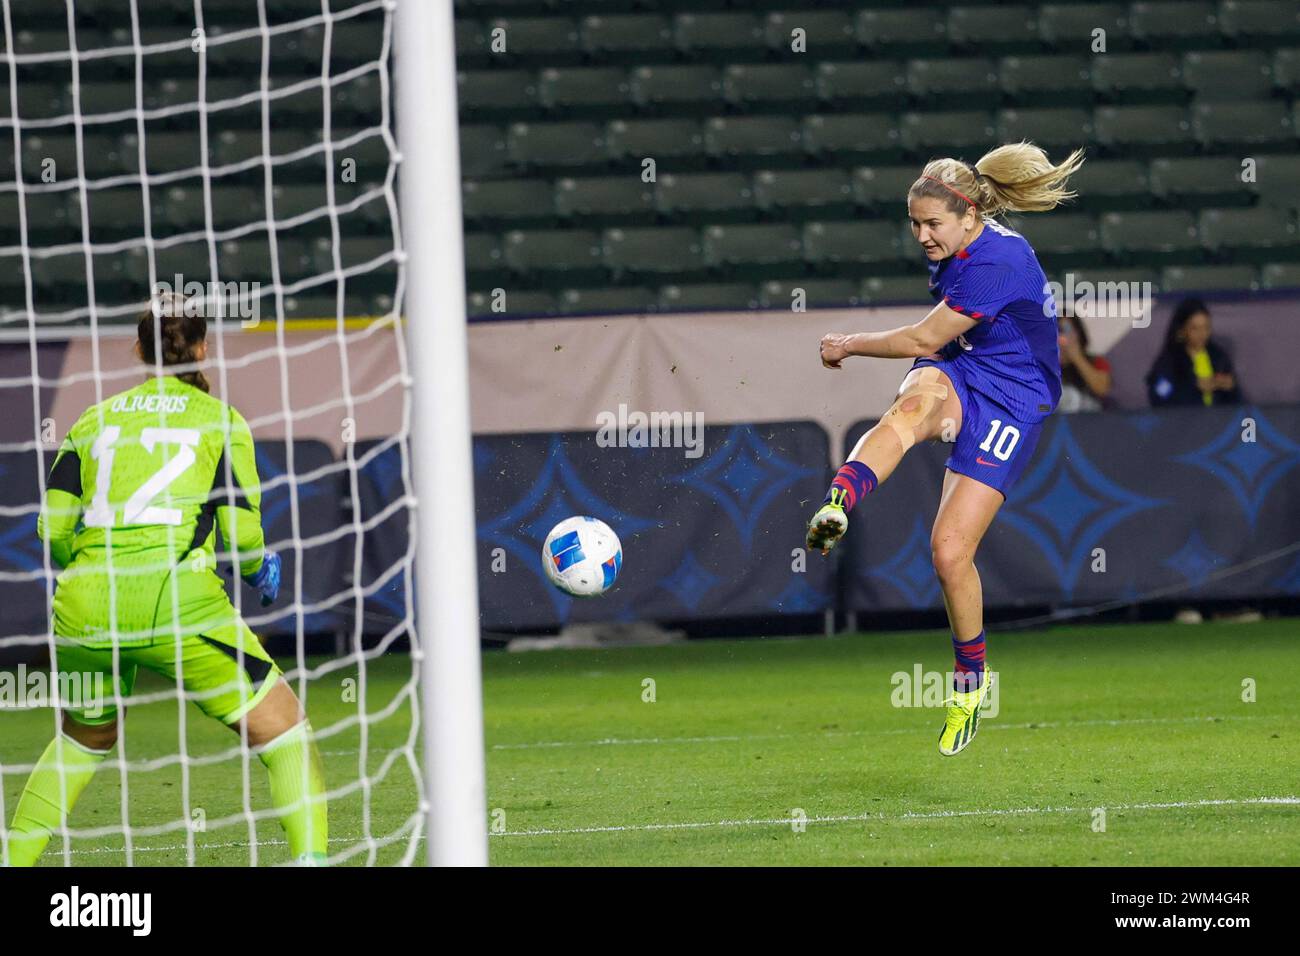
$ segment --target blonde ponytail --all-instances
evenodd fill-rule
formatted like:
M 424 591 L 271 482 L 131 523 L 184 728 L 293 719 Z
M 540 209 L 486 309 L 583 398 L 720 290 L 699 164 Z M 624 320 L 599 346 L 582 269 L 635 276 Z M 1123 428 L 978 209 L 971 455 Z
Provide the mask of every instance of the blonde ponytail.
M 942 199 L 950 210 L 960 214 L 973 206 L 979 215 L 996 216 L 1006 212 L 1037 212 L 1051 210 L 1061 203 L 1075 198 L 1076 194 L 1067 188 L 1067 181 L 1084 162 L 1084 150 L 1076 149 L 1062 163 L 1053 165 L 1041 148 L 1029 142 L 1000 145 L 984 155 L 973 166 L 956 159 L 945 158 L 930 161 L 909 191 L 909 197 L 929 197 Z

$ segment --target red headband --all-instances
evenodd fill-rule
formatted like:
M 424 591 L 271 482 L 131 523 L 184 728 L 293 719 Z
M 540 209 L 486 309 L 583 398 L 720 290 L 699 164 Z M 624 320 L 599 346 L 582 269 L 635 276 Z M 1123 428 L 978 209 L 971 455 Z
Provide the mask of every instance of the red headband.
M 922 178 L 938 183 L 941 186 L 964 200 L 973 207 L 978 206 L 975 202 L 965 195 L 938 179 L 924 174 Z

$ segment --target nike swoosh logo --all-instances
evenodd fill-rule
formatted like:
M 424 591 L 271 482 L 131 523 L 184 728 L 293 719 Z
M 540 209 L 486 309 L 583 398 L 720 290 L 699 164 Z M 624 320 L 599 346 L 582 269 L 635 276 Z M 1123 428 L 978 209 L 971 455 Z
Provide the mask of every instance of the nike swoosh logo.
M 983 465 L 997 468 L 1001 466 L 996 463 L 984 460 L 982 457 L 977 457 L 977 463 Z

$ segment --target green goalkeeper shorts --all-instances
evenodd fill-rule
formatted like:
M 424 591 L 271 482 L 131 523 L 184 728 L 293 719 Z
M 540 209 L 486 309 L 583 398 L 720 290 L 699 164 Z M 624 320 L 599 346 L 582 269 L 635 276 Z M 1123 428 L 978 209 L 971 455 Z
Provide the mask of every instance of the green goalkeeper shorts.
M 131 695 L 140 666 L 152 671 L 175 683 L 179 674 L 186 698 L 194 701 L 204 713 L 229 725 L 237 722 L 269 693 L 282 673 L 243 619 L 236 618 L 233 622 L 206 629 L 198 635 L 118 648 L 119 699 Z M 80 692 L 62 709 L 78 723 L 94 726 L 114 722 L 118 712 L 113 689 L 113 651 L 111 647 L 88 647 L 74 640 L 56 637 L 55 660 L 61 691 L 74 687 Z

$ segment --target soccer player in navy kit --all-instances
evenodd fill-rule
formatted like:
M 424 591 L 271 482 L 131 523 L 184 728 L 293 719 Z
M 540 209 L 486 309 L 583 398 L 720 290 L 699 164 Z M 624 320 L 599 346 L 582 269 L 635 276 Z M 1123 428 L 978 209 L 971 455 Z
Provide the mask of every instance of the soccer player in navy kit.
M 1045 420 L 1055 408 L 1061 393 L 1057 316 L 1046 278 L 1028 241 L 991 218 L 1006 211 L 1047 211 L 1073 196 L 1065 183 L 1084 161 L 1080 150 L 1055 166 L 1041 149 L 1027 142 L 997 147 L 972 165 L 950 158 L 932 160 L 907 192 L 911 229 L 929 261 L 930 291 L 938 304 L 921 322 L 887 331 L 851 334 L 829 333 L 819 343 L 823 365 L 836 370 L 848 356 L 915 359 L 892 407 L 862 439 L 836 475 L 823 504 L 808 525 L 807 547 L 827 553 L 847 531 L 851 509 L 889 477 L 915 442 L 939 438 L 953 443 L 931 540 L 933 560 L 947 607 L 955 652 L 954 687 L 939 740 L 940 754 L 955 755 L 973 740 L 990 682 L 986 679 L 982 589 L 973 557 L 1006 495 L 1028 465 Z

